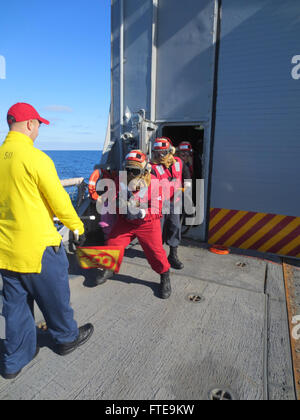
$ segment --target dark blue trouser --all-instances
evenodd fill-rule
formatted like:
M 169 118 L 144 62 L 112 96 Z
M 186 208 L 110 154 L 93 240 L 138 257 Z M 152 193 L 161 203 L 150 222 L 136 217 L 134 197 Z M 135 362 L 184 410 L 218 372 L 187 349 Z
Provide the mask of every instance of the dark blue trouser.
M 60 344 L 75 341 L 79 333 L 77 324 L 74 319 L 74 314 L 70 304 L 70 292 L 68 274 L 68 260 L 62 244 L 57 252 L 51 247 L 46 248 L 42 261 L 42 270 L 40 274 L 23 274 L 4 270 L 0 270 L 3 281 L 3 314 L 6 325 L 6 337 L 3 343 L 4 351 L 1 356 L 2 368 L 5 374 L 17 372 L 32 360 L 36 351 L 37 340 L 35 323 L 31 308 L 32 300 L 35 300 L 44 316 L 48 329 L 55 343 Z
M 174 208 L 174 204 L 171 202 L 169 214 L 163 214 L 161 221 L 161 225 L 163 238 L 163 242 L 172 247 L 179 247 L 181 240 L 181 225 L 180 214 L 175 214 Z

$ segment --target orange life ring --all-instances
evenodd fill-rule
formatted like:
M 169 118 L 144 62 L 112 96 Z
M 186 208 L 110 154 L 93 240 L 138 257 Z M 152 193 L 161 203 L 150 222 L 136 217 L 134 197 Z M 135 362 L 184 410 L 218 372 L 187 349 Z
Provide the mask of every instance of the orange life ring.
M 89 181 L 88 190 L 90 197 L 96 202 L 99 197 L 99 196 L 96 190 L 96 185 L 98 181 L 103 175 L 101 169 L 96 169 L 92 174 L 90 177 Z

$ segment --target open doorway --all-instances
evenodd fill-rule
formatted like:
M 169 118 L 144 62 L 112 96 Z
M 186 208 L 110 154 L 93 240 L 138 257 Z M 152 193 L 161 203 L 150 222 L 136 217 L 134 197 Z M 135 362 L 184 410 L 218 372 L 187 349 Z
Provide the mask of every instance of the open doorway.
M 204 134 L 204 130 L 201 125 L 183 126 L 172 125 L 170 126 L 164 126 L 162 129 L 162 136 L 170 138 L 175 148 L 182 142 L 187 141 L 191 143 L 194 152 L 193 159 L 194 179 L 202 179 L 203 173 L 203 148 Z
M 161 132 L 163 137 L 168 137 L 172 142 L 173 146 L 177 148 L 181 142 L 187 142 L 191 143 L 193 150 L 192 162 L 193 170 L 193 192 L 192 197 L 193 205 L 196 205 L 197 201 L 197 186 L 196 179 L 203 179 L 203 173 L 204 161 L 203 157 L 204 145 L 204 127 L 200 124 L 196 125 L 167 125 L 163 126 Z M 182 233 L 187 233 L 191 227 L 189 224 L 185 231 L 184 229 Z M 183 224 L 185 224 L 185 219 L 183 215 Z

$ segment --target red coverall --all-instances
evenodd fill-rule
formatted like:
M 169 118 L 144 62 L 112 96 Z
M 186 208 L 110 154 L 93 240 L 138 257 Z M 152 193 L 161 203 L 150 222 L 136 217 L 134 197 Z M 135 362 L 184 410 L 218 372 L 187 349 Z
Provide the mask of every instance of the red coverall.
M 147 204 L 146 215 L 144 219 L 128 220 L 125 215 L 119 214 L 117 221 L 107 241 L 107 246 L 122 246 L 125 248 L 131 243 L 133 239 L 137 238 L 151 267 L 156 273 L 161 274 L 168 272 L 170 268 L 170 264 L 163 246 L 160 220 L 162 216 L 161 212 L 162 200 L 158 200 L 160 194 L 155 194 L 154 206 L 151 210 L 151 185 L 150 185 L 147 193 L 143 196 L 142 192 L 134 193 L 134 197 L 142 204 Z M 156 179 L 152 174 L 151 176 L 151 182 Z M 118 179 L 117 181 L 117 189 L 118 187 Z

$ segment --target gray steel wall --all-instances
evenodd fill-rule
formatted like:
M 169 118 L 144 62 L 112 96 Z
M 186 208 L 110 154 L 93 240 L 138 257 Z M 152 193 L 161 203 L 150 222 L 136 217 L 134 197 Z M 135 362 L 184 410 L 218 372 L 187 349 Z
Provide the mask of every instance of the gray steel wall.
M 152 34 L 152 23 L 156 13 L 155 7 L 152 0 L 112 0 L 112 85 L 113 113 L 112 124 L 116 126 L 120 117 L 120 90 L 122 80 L 124 85 L 123 114 L 127 106 L 133 113 L 145 108 L 147 118 L 150 119 L 151 103 L 151 77 L 155 82 L 152 87 L 157 90 L 153 96 L 156 100 L 156 120 L 172 122 L 187 122 L 208 121 L 211 115 L 214 63 L 214 0 L 185 0 L 184 2 L 171 0 L 158 0 L 157 20 L 153 41 Z M 120 61 L 120 37 L 122 33 L 121 23 L 121 4 L 123 4 L 123 20 L 124 24 L 123 39 L 123 67 Z M 154 74 L 152 74 L 152 41 L 157 49 L 157 67 L 153 66 Z
M 152 20 L 153 10 L 152 4 L 152 0 L 112 0 L 112 109 L 112 122 L 113 126 L 118 126 L 123 116 L 120 115 L 121 111 L 121 87 L 123 82 L 123 114 L 128 106 L 132 113 L 143 109 L 150 111 L 151 83 Z M 123 35 L 123 47 L 121 52 L 121 36 Z M 121 61 L 121 53 L 123 54 L 123 64 Z M 123 4 L 123 17 L 122 12 L 121 4 Z M 124 26 L 122 31 L 122 19 Z
M 126 0 L 124 3 L 124 68 L 124 103 L 132 112 L 136 112 L 144 108 L 147 112 L 147 117 L 150 118 L 151 82 L 151 60 L 152 38 L 152 17 L 153 13 L 152 0 L 145 0 L 141 1 L 131 0 Z
M 120 50 L 120 0 L 111 0 L 111 36 L 112 40 L 111 45 L 111 90 L 112 88 L 111 97 L 111 132 L 112 138 L 118 137 L 119 133 L 120 115 Z
M 300 216 L 300 178 L 299 174 L 300 152 L 300 80 L 295 80 L 292 76 L 292 57 L 300 53 L 300 2 L 296 0 L 223 0 L 219 69 L 216 126 L 213 161 L 211 207 L 271 213 L 294 216 Z
M 214 24 L 214 0 L 209 0 L 159 0 L 157 38 L 157 89 L 156 98 L 157 102 L 156 113 L 156 120 L 173 122 L 206 121 L 211 118 L 212 92 L 213 86 L 214 58 L 213 32 Z

